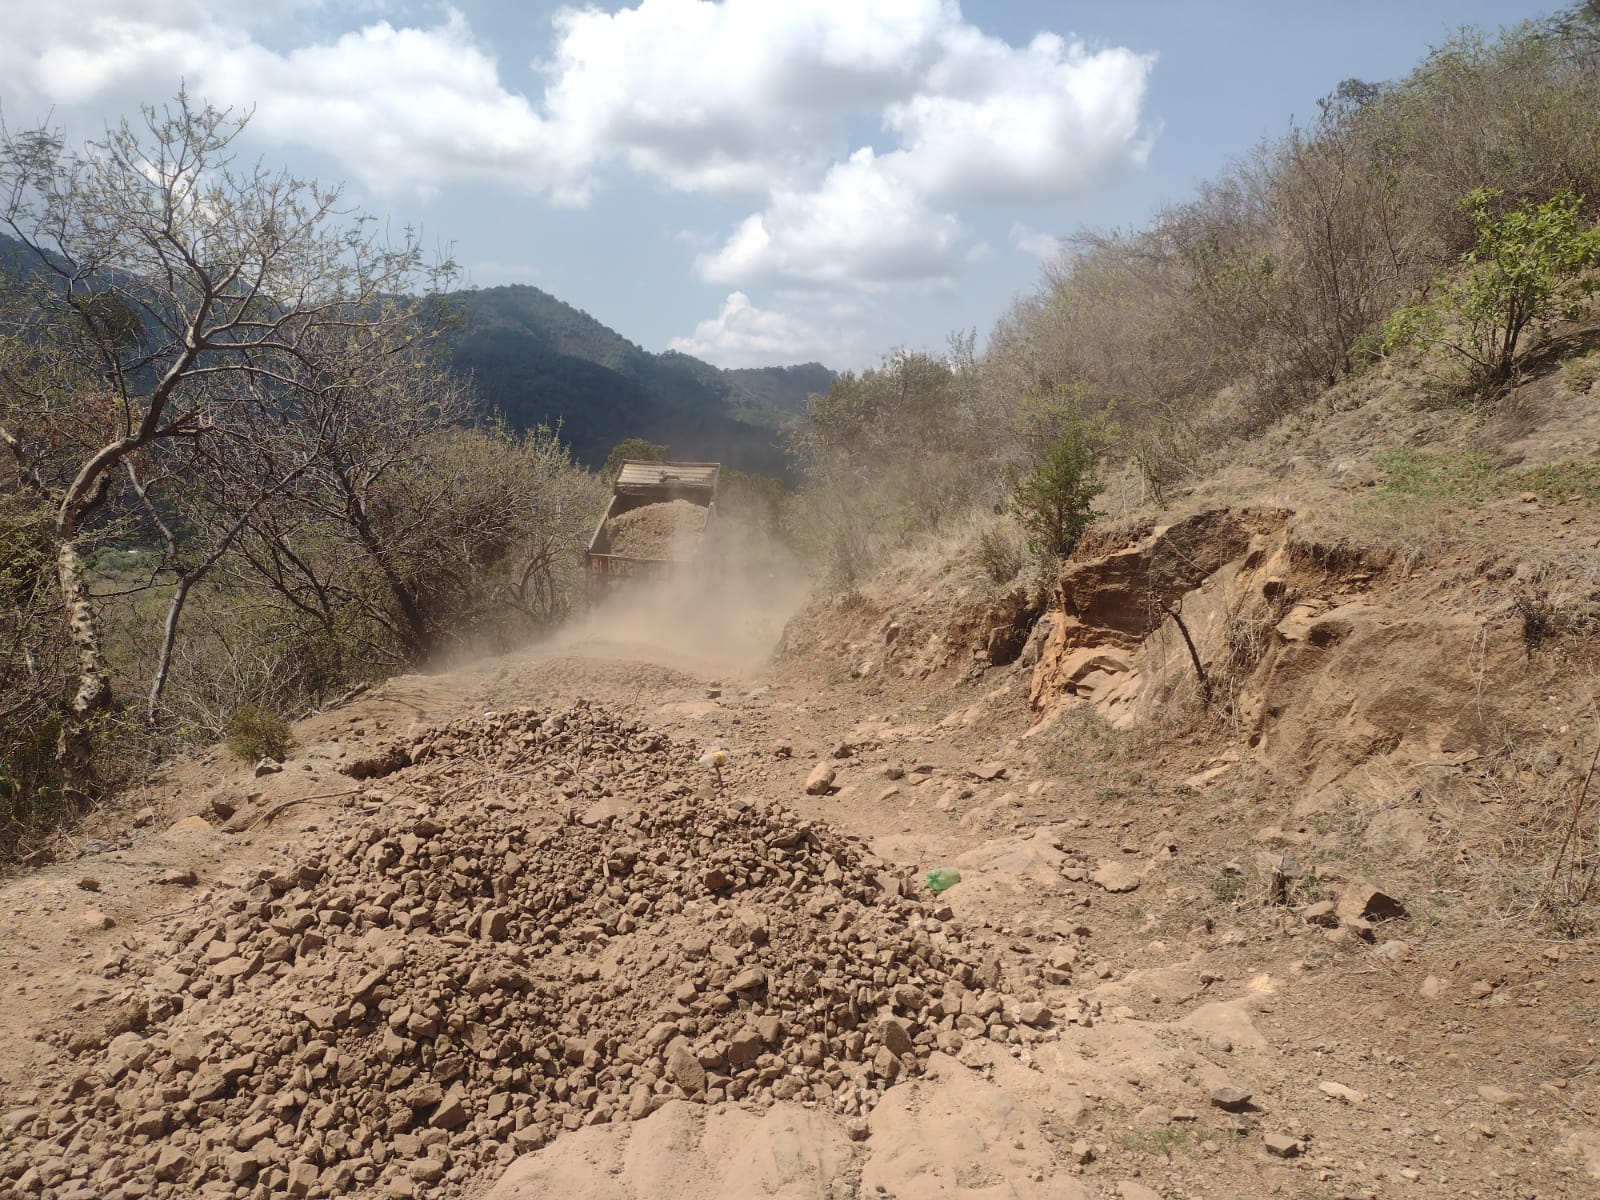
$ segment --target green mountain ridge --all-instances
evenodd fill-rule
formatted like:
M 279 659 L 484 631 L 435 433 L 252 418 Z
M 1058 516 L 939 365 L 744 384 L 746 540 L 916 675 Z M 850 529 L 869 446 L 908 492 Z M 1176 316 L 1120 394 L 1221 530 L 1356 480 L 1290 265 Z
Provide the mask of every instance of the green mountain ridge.
M 450 365 L 473 380 L 488 415 L 499 414 L 516 431 L 556 425 L 578 461 L 598 469 L 616 444 L 631 436 L 670 446 L 677 459 L 719 461 L 743 471 L 793 480 L 782 433 L 786 423 L 804 413 L 810 395 L 828 391 L 836 374 L 820 363 L 725 370 L 680 352 L 651 353 L 579 309 L 534 286 L 510 285 L 461 292 L 451 297 L 459 321 L 446 337 Z M 20 242 L 0 234 L 0 274 L 21 277 L 39 269 L 38 261 Z
M 670 445 L 679 459 L 720 461 L 744 471 L 787 477 L 789 473 L 782 434 L 785 422 L 803 412 L 810 395 L 828 390 L 835 373 L 820 364 L 725 370 L 680 352 L 650 353 L 589 315 L 532 285 L 512 285 L 468 291 L 456 296 L 461 326 L 448 337 L 452 367 L 471 376 L 486 406 L 518 429 L 557 424 L 579 461 L 598 467 L 615 444 L 630 436 Z

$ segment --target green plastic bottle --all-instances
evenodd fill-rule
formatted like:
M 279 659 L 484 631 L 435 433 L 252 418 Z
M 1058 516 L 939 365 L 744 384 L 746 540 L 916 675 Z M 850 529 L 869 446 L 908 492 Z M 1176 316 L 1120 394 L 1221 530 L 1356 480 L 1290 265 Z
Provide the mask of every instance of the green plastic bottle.
M 953 868 L 937 868 L 929 870 L 926 874 L 925 881 L 927 886 L 932 893 L 936 895 L 961 882 L 962 878 L 960 871 Z

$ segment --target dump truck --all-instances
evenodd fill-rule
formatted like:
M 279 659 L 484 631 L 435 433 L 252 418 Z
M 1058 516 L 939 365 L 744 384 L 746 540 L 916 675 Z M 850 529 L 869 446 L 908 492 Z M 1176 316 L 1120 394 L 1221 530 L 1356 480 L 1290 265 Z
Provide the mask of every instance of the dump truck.
M 589 544 L 587 554 L 588 597 L 592 604 L 631 581 L 666 578 L 693 571 L 716 519 L 715 496 L 721 464 L 625 460 L 620 467 L 609 504 Z

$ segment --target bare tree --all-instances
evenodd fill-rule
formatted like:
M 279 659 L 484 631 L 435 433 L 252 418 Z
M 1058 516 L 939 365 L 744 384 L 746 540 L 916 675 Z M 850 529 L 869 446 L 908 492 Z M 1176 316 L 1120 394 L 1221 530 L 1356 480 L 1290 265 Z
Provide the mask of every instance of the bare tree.
M 12 351 L 0 360 L 0 436 L 21 484 L 49 507 L 60 605 L 77 658 L 77 691 L 64 711 L 58 751 L 64 791 L 81 804 L 94 787 L 89 722 L 112 703 L 112 686 L 83 555 L 83 537 L 126 478 L 127 463 L 152 447 L 219 436 L 232 409 L 261 406 L 278 389 L 293 389 L 311 356 L 343 341 L 356 344 L 383 333 L 397 314 L 388 299 L 414 286 L 424 263 L 410 235 L 395 245 L 341 207 L 340 191 L 259 165 L 241 166 L 232 147 L 246 120 L 180 94 L 171 105 L 118 125 L 80 150 L 69 149 L 58 132 L 0 130 L 0 227 L 26 246 L 33 270 L 0 315 Z

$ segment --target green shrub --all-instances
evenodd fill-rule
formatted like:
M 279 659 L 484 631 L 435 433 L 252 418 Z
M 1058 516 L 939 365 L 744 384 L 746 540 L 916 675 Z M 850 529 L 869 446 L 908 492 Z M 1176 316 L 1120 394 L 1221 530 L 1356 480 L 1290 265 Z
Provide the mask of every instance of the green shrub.
M 1026 531 L 1035 554 L 1067 556 L 1093 520 L 1103 515 L 1093 508 L 1094 499 L 1105 489 L 1097 477 L 1103 446 L 1103 435 L 1097 427 L 1081 421 L 1067 426 L 1057 441 L 1036 460 L 1030 471 L 1012 476 L 1011 500 L 1013 510 Z
M 1460 201 L 1471 217 L 1476 235 L 1474 245 L 1461 259 L 1462 273 L 1441 282 L 1436 299 L 1396 312 L 1386 328 L 1384 343 L 1387 351 L 1412 342 L 1424 349 L 1439 347 L 1465 372 L 1469 390 L 1490 395 L 1511 381 L 1527 353 L 1530 337 L 1559 318 L 1573 320 L 1584 314 L 1596 283 L 1586 272 L 1600 262 L 1600 228 L 1584 220 L 1582 199 L 1561 190 L 1539 205 L 1523 202 L 1500 212 L 1500 192 L 1479 187 Z
M 226 731 L 226 743 L 231 753 L 243 761 L 252 762 L 265 758 L 283 760 L 293 748 L 295 743 L 287 722 L 275 712 L 259 704 L 245 704 L 236 710 L 229 720 Z

